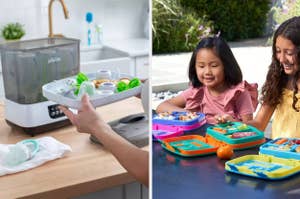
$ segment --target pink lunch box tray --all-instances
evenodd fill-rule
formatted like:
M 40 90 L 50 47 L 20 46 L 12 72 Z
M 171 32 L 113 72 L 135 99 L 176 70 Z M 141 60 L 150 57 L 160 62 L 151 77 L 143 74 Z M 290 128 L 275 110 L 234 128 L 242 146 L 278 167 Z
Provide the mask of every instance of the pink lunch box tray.
M 203 113 L 196 113 L 196 114 L 195 118 L 189 120 L 183 121 L 178 119 L 182 116 L 184 117 L 187 113 L 185 112 L 173 112 L 168 116 L 172 118 L 171 119 L 159 118 L 159 116 L 158 115 L 154 115 L 152 122 L 152 128 L 153 130 L 157 130 L 174 131 L 172 132 L 179 131 L 191 131 L 199 128 L 205 124 L 206 123 L 205 116 Z
M 184 134 L 184 132 L 182 131 L 174 131 L 158 130 L 152 130 L 153 140 L 162 140 L 168 138 L 180 136 Z

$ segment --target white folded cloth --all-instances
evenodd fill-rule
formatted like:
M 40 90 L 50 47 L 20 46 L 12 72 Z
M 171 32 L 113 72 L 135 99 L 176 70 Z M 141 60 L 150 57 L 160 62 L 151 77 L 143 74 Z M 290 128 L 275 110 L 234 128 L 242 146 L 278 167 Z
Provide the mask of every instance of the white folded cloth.
M 14 166 L 7 166 L 3 160 L 5 155 L 9 151 L 9 147 L 13 146 L 11 145 L 13 144 L 0 144 L 0 176 L 1 176 L 31 169 L 51 160 L 52 160 L 63 157 L 63 156 L 72 151 L 70 146 L 69 146 L 58 141 L 55 138 L 51 137 L 41 137 L 43 138 L 34 139 L 38 142 L 39 146 L 39 151 L 30 159 L 18 165 Z

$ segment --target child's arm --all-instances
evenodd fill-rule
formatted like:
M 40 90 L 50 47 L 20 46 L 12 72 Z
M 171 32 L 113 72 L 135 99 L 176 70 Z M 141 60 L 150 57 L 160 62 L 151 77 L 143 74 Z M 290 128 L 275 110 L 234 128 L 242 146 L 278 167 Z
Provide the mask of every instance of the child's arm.
M 275 107 L 270 107 L 269 105 L 263 104 L 255 117 L 255 119 L 247 122 L 246 123 L 250 125 L 254 126 L 259 129 L 259 130 L 264 131 L 267 126 L 269 121 L 270 121 L 271 117 L 272 116 L 275 109 Z
M 156 110 L 157 113 L 164 112 L 182 111 L 187 111 L 184 108 L 186 103 L 184 97 L 180 95 L 179 95 L 175 97 L 165 101 L 160 104 L 159 105 Z

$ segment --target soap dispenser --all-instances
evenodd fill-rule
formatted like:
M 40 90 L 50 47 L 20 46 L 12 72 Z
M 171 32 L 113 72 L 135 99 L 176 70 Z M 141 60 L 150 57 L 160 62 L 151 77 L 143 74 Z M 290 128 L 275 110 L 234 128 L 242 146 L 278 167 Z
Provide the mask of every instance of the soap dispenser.
M 91 46 L 92 42 L 92 28 L 93 14 L 91 12 L 87 12 L 86 14 L 87 30 L 87 45 L 90 46 Z

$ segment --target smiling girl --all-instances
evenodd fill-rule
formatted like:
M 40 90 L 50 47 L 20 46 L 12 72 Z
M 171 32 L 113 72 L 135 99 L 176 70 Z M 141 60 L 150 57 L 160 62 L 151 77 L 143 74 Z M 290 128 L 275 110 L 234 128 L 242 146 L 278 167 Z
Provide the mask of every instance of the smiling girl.
M 191 58 L 188 71 L 190 83 L 190 87 L 179 95 L 163 102 L 157 107 L 157 112 L 188 111 L 205 113 L 208 124 L 216 124 L 220 115 L 224 116 L 227 120 L 236 121 L 241 121 L 245 122 L 253 119 L 253 112 L 255 111 L 257 104 L 257 85 L 249 85 L 246 81 L 242 81 L 242 72 L 228 45 L 221 37 L 217 36 L 218 37 L 208 37 L 201 40 L 194 51 Z
M 273 51 L 272 59 L 266 79 L 262 89 L 262 105 L 254 120 L 248 123 L 251 124 L 262 130 L 265 129 L 274 112 L 274 118 L 272 124 L 272 138 L 285 137 L 300 137 L 300 95 L 299 91 L 300 85 L 299 75 L 300 45 L 300 17 L 294 17 L 281 24 L 275 32 L 273 39 L 272 51 Z

